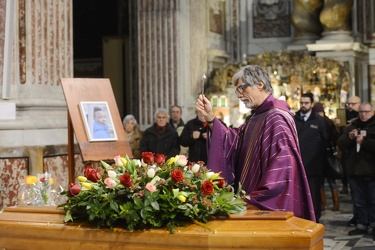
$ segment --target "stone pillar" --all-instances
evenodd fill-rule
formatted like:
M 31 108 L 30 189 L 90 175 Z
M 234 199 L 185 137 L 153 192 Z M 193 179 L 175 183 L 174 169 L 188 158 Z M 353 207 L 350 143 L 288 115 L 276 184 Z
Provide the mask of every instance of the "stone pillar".
M 353 0 L 324 0 L 324 5 L 323 9 L 320 14 L 320 22 L 322 23 L 324 30 L 323 34 L 322 32 L 323 38 L 319 42 L 323 43 L 332 42 L 334 43 L 339 42 L 353 42 L 353 39 L 349 21 L 350 21 L 352 7 L 353 5 Z
M 207 5 L 206 1 L 196 0 L 183 1 L 169 0 L 162 0 L 158 1 L 150 0 L 138 0 L 138 33 L 139 63 L 138 67 L 139 71 L 139 91 L 140 95 L 139 112 L 141 129 L 144 129 L 154 123 L 153 115 L 157 108 L 163 107 L 168 109 L 175 104 L 182 106 L 184 119 L 191 119 L 194 115 L 195 99 L 198 93 L 201 76 L 207 69 L 207 56 L 206 15 Z M 193 112 L 188 114 L 189 109 Z
M 295 30 L 295 34 L 292 45 L 289 49 L 296 49 L 300 48 L 304 50 L 306 49 L 306 44 L 313 43 L 320 38 L 321 31 L 323 30 L 319 20 L 319 15 L 323 5 L 323 0 L 294 0 L 294 8 L 292 16 L 292 23 Z
M 4 68 L 4 72 L 9 71 L 10 77 L 0 79 L 0 85 L 1 103 L 15 103 L 16 109 L 16 120 L 0 120 L 0 144 L 1 152 L 13 152 L 8 150 L 3 150 L 11 147 L 20 148 L 24 155 L 28 153 L 21 148 L 26 147 L 65 144 L 67 143 L 67 112 L 65 100 L 60 83 L 60 78 L 66 78 L 73 77 L 72 21 L 72 0 L 62 0 L 58 1 L 50 0 L 28 0 L 8 1 L 0 0 L 0 11 L 2 17 L 9 16 L 15 30 L 8 30 L 5 25 L 0 24 L 0 65 Z M 4 42 L 9 36 L 13 36 L 10 48 L 12 52 L 11 60 L 4 60 Z M 11 11 L 6 7 L 11 1 L 16 5 Z M 9 88 L 9 96 L 4 98 L 2 90 Z M 4 155 L 0 153 L 2 157 L 20 156 L 18 155 Z M 0 18 L 0 23 L 5 19 Z

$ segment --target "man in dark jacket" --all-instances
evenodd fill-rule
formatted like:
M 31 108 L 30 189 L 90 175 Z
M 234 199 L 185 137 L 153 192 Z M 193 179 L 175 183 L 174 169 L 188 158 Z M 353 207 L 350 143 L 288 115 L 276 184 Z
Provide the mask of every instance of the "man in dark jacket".
M 206 147 L 207 131 L 207 123 L 203 115 L 198 114 L 195 118 L 187 122 L 181 134 L 180 139 L 180 144 L 185 147 L 189 147 L 188 161 L 192 162 L 202 161 L 207 163 L 207 151 Z
M 165 109 L 157 109 L 154 116 L 155 122 L 152 126 L 146 129 L 142 138 L 141 143 L 141 152 L 151 152 L 157 154 L 163 154 L 167 156 L 167 159 L 175 156 L 179 154 L 180 150 L 178 134 L 177 133 L 168 122 L 168 111 Z
M 314 104 L 313 99 L 313 95 L 310 93 L 306 93 L 301 96 L 300 103 L 300 110 L 296 112 L 294 118 L 296 125 L 298 135 L 301 154 L 311 193 L 317 223 L 321 215 L 321 197 L 320 190 L 324 174 L 324 168 L 327 163 L 327 148 L 329 139 L 328 130 L 328 125 L 324 118 L 311 111 Z
M 358 118 L 358 114 L 359 105 L 361 104 L 361 100 L 360 97 L 356 96 L 351 96 L 350 98 L 349 96 L 347 103 L 344 105 L 346 106 L 345 113 L 346 121 L 346 125 L 349 125 L 352 120 Z M 342 164 L 343 168 L 343 172 L 344 174 L 342 180 L 342 190 L 339 192 L 343 194 L 347 194 L 349 193 L 348 188 L 348 180 L 346 168 L 345 164 Z M 348 222 L 348 225 L 351 225 L 356 224 L 357 218 L 355 211 L 354 210 L 354 215 L 352 219 Z
M 182 127 L 184 126 L 184 122 L 182 118 L 182 108 L 180 107 L 181 106 L 175 105 L 171 107 L 170 112 L 170 118 L 169 123 L 173 128 L 177 130 L 177 128 Z
M 351 121 L 337 141 L 338 147 L 344 152 L 343 159 L 347 168 L 347 172 L 349 180 L 349 185 L 351 189 L 353 202 L 357 217 L 357 228 L 347 233 L 350 235 L 355 235 L 366 234 L 368 225 L 372 226 L 372 235 L 375 240 L 375 120 L 373 107 L 370 103 L 366 102 L 359 105 L 359 117 Z

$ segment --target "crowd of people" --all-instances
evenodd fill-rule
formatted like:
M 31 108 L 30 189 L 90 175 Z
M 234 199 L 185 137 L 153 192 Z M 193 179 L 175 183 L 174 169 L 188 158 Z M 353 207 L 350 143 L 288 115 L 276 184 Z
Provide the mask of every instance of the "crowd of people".
M 333 204 L 332 211 L 340 211 L 339 193 L 350 193 L 353 201 L 353 218 L 348 222 L 348 226 L 356 226 L 348 235 L 366 234 L 370 226 L 375 240 L 375 122 L 373 105 L 368 102 L 362 102 L 358 96 L 349 96 L 346 107 L 345 127 L 337 116 L 332 120 L 326 116 L 324 105 L 315 101 L 312 93 L 303 93 L 300 98 L 300 109 L 294 113 L 286 102 L 273 97 L 273 90 L 267 70 L 255 65 L 247 65 L 238 70 L 232 78 L 236 96 L 252 113 L 241 126 L 235 128 L 228 126 L 215 116 L 209 99 L 201 93 L 196 101 L 196 116 L 185 123 L 182 119 L 182 108 L 177 105 L 172 106 L 169 112 L 165 109 L 159 109 L 155 112 L 153 125 L 141 133 L 136 120 L 131 114 L 124 117 L 124 128 L 134 157 L 138 157 L 143 152 L 152 152 L 156 154 L 165 154 L 167 158 L 180 154 L 186 155 L 190 162 L 203 162 L 213 171 L 218 172 L 236 189 L 240 188 L 248 193 L 247 208 L 252 209 L 293 212 L 295 216 L 318 222 L 322 213 L 326 208 L 325 182 L 327 182 L 331 192 Z M 337 178 L 327 173 L 330 166 L 328 159 L 333 153 L 340 161 L 344 173 L 339 178 L 342 183 L 342 191 L 338 190 Z
M 157 109 L 154 115 L 154 124 L 146 129 L 144 132 L 141 132 L 137 121 L 133 115 L 129 114 L 124 118 L 123 123 L 125 134 L 134 158 L 140 158 L 141 152 L 151 152 L 157 154 L 164 154 L 169 158 L 178 155 L 185 155 L 190 162 L 197 162 L 201 161 L 205 163 L 207 162 L 207 149 L 206 145 L 207 133 L 207 123 L 202 115 L 199 114 L 194 118 L 185 123 L 182 118 L 182 107 L 175 105 L 171 107 L 170 112 L 162 108 Z

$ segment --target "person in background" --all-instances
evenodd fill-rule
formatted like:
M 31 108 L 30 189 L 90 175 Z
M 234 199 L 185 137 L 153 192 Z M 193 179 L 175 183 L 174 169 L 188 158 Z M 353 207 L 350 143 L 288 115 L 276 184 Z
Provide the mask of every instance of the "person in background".
M 358 112 L 361 101 L 360 97 L 356 96 L 352 96 L 350 97 L 349 97 L 348 101 L 346 104 L 346 119 L 347 125 L 350 124 L 350 121 L 358 118 Z
M 140 145 L 142 137 L 142 133 L 141 132 L 138 124 L 137 121 L 133 115 L 129 114 L 123 119 L 123 125 L 125 132 L 126 138 L 132 151 L 133 157 L 133 158 L 138 159 L 140 159 Z
M 195 162 L 202 161 L 207 163 L 207 151 L 206 147 L 207 131 L 207 123 L 204 117 L 199 113 L 195 118 L 188 121 L 185 125 L 180 137 L 180 143 L 181 145 L 189 148 L 189 152 L 188 159 L 191 162 Z
M 208 148 L 208 168 L 215 172 L 221 172 L 221 176 L 238 190 L 239 184 L 249 197 L 246 201 L 248 209 L 255 209 L 277 211 L 291 211 L 297 217 L 315 221 L 315 217 L 310 192 L 302 162 L 298 144 L 298 139 L 292 114 L 286 101 L 278 100 L 272 95 L 273 91 L 269 76 L 266 70 L 256 65 L 247 65 L 238 70 L 232 77 L 233 84 L 236 88 L 235 93 L 238 99 L 242 101 L 247 108 L 254 111 L 252 117 L 237 128 L 230 128 L 226 126 L 214 115 L 211 102 L 203 95 L 199 95 L 195 105 L 198 113 L 204 116 L 211 131 L 207 140 Z
M 346 125 L 349 125 L 352 120 L 358 118 L 359 113 L 358 112 L 359 106 L 361 102 L 361 99 L 357 96 L 352 96 L 348 98 L 348 101 L 345 106 L 346 106 Z M 349 193 L 348 184 L 348 176 L 346 163 L 343 159 L 346 157 L 344 156 L 345 152 L 341 152 L 341 162 L 343 171 L 342 186 L 342 190 L 339 192 L 342 194 L 347 194 Z M 353 205 L 353 215 L 352 217 L 347 223 L 348 226 L 356 226 L 357 222 L 357 218 L 358 218 L 355 206 Z M 352 196 L 352 193 L 349 194 Z M 353 196 L 352 199 L 353 201 Z
M 359 106 L 359 117 L 351 121 L 337 141 L 339 148 L 344 152 L 343 159 L 347 168 L 349 184 L 351 190 L 353 202 L 357 218 L 357 224 L 355 229 L 348 232 L 349 235 L 357 235 L 366 234 L 368 225 L 372 228 L 372 232 L 373 240 L 375 240 L 375 122 L 374 109 L 371 103 L 365 102 Z
M 182 109 L 181 107 L 177 105 L 173 105 L 170 109 L 170 116 L 169 123 L 173 128 L 177 130 L 177 128 L 182 127 L 184 126 L 184 122 L 182 119 Z
M 321 209 L 323 212 L 326 208 L 326 195 L 324 185 L 325 179 L 326 179 L 328 183 L 332 195 L 333 205 L 332 211 L 339 211 L 340 209 L 340 205 L 338 188 L 337 187 L 336 180 L 325 176 L 325 178 L 323 176 L 323 178 L 320 192 L 321 194 Z M 332 149 L 336 147 L 336 141 L 334 138 L 334 132 L 336 128 L 332 120 L 328 118 L 325 114 L 323 105 L 320 103 L 315 103 L 312 109 L 313 111 L 325 119 L 328 125 L 329 131 L 327 131 L 329 136 L 329 145 Z
M 169 115 L 167 109 L 160 108 L 156 110 L 154 115 L 155 123 L 150 127 L 146 129 L 142 137 L 141 144 L 141 153 L 146 152 L 151 152 L 157 154 L 163 154 L 167 156 L 167 159 L 174 156 L 178 155 L 180 151 L 179 138 L 177 133 L 168 122 Z
M 348 98 L 348 101 L 345 106 L 346 106 L 345 115 L 346 113 L 346 125 L 350 124 L 350 120 L 358 118 L 358 111 L 361 100 L 358 96 L 352 96 Z M 342 194 L 347 194 L 349 193 L 348 186 L 348 180 L 346 168 L 345 164 L 342 164 L 343 170 L 342 186 L 342 190 L 339 192 Z M 356 219 L 355 214 L 352 219 L 347 223 L 349 224 L 355 224 Z
M 327 148 L 329 140 L 327 123 L 324 118 L 311 111 L 314 104 L 313 93 L 305 93 L 301 95 L 300 102 L 300 110 L 295 113 L 294 120 L 296 125 L 303 164 L 305 169 L 309 185 L 317 223 L 319 221 L 321 214 L 321 196 L 320 191 L 324 174 L 324 169 L 328 163 Z
M 180 137 L 185 125 L 185 124 L 181 117 L 182 115 L 182 108 L 180 107 L 181 106 L 175 105 L 170 108 L 170 118 L 169 123 L 177 132 L 179 137 Z M 180 154 L 188 156 L 189 149 L 188 147 L 180 146 Z

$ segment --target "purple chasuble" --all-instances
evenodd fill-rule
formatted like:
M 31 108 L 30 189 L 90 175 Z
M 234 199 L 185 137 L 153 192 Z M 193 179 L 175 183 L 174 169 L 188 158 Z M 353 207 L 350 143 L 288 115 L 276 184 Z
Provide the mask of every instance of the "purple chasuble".
M 216 118 L 210 135 L 208 157 L 207 167 L 215 172 L 220 172 L 228 183 L 236 185 L 240 183 L 250 198 L 247 202 L 263 210 L 282 211 L 292 211 L 295 216 L 316 222 L 309 188 L 299 149 L 298 138 L 292 114 L 288 105 L 285 101 L 278 100 L 270 94 L 246 123 L 237 128 L 227 128 Z

